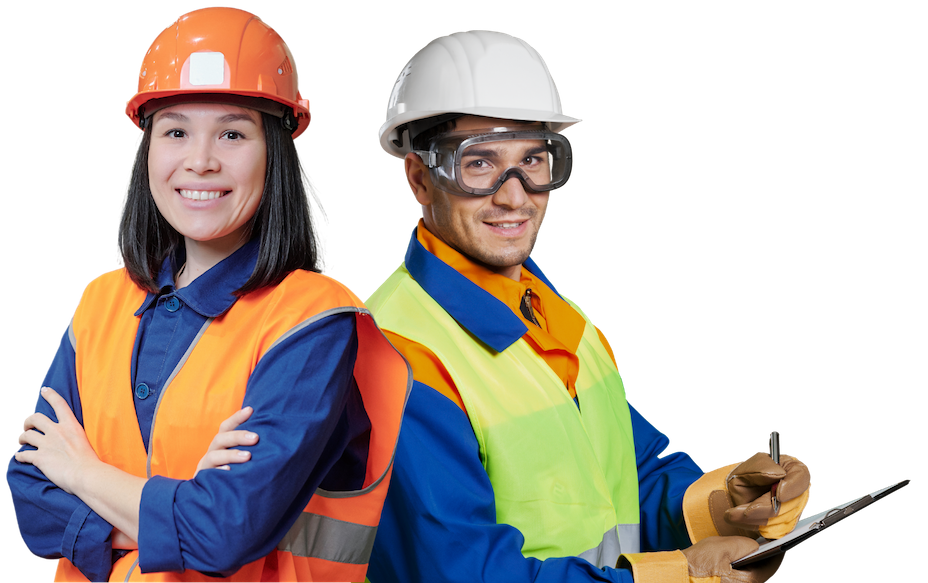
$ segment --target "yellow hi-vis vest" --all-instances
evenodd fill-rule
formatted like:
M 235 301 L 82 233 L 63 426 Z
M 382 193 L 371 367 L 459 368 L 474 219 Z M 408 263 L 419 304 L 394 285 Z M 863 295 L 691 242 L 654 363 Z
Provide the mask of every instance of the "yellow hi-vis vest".
M 290 333 L 334 313 L 355 313 L 358 345 L 354 376 L 372 426 L 364 488 L 348 492 L 329 492 L 318 488 L 291 529 L 269 555 L 247 564 L 225 580 L 193 571 L 140 573 L 138 551 L 131 551 L 114 563 L 109 581 L 363 581 L 392 471 L 393 456 L 411 376 L 407 363 L 385 338 L 360 300 L 344 286 L 322 275 L 300 270 L 290 273 L 280 284 L 254 291 L 237 300 L 224 315 L 208 320 L 160 394 L 147 452 L 140 436 L 131 388 L 131 357 L 140 319 L 133 315 L 147 294 L 130 281 L 124 269 L 105 274 L 89 285 L 73 318 L 69 334 L 76 353 L 75 366 L 87 438 L 102 461 L 141 478 L 158 475 L 179 479 L 192 478 L 220 423 L 242 406 L 249 378 L 259 361 Z M 60 559 L 56 581 L 86 581 L 81 572 L 66 559 Z
M 579 410 L 561 380 L 523 338 L 499 353 L 483 344 L 457 323 L 412 277 L 403 264 L 366 303 L 382 327 L 427 347 L 441 360 L 459 391 L 478 442 L 480 457 L 493 486 L 498 523 L 511 524 L 524 534 L 523 556 L 539 558 L 579 556 L 599 567 L 614 566 L 620 554 L 639 552 L 640 542 L 637 468 L 629 409 L 620 375 L 591 322 L 582 314 L 587 323 L 578 350 L 579 372 L 576 384 Z

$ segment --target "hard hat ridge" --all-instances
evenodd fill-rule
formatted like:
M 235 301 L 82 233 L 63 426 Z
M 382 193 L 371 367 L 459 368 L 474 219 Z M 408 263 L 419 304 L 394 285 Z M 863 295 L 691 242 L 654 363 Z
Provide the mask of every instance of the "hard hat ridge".
M 254 15 L 245 11 L 231 8 L 206 8 L 183 15 L 156 38 L 147 52 L 140 69 L 138 92 L 127 104 L 126 114 L 140 127 L 144 127 L 144 119 L 156 110 L 176 103 L 193 102 L 228 103 L 266 112 L 282 119 L 282 123 L 296 137 L 308 126 L 310 118 L 308 101 L 303 99 L 298 90 L 298 77 L 292 55 L 283 39 L 271 28 Z

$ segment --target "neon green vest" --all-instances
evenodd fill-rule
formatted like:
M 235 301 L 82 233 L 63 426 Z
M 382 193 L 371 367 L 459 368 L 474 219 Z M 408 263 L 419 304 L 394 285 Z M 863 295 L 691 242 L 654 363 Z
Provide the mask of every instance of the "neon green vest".
M 499 354 L 483 345 L 464 329 L 415 282 L 403 265 L 365 302 L 383 328 L 428 347 L 448 370 L 462 398 L 479 445 L 479 453 L 494 490 L 498 523 L 514 525 L 524 535 L 523 556 L 539 558 L 581 556 L 599 567 L 614 566 L 620 553 L 639 552 L 638 479 L 630 415 L 621 378 L 590 320 L 572 304 L 587 322 L 577 353 L 580 367 L 576 385 L 579 410 L 561 380 L 522 338 Z

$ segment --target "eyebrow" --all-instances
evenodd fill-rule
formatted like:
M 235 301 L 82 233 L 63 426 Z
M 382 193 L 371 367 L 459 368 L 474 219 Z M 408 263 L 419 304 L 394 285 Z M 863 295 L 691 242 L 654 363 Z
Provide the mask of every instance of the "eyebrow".
M 220 123 L 227 123 L 235 121 L 247 121 L 255 124 L 254 119 L 250 115 L 242 113 L 230 113 L 225 115 L 221 118 L 219 120 Z
M 496 157 L 500 155 L 498 150 L 490 149 L 474 149 L 468 148 L 462 155 L 462 157 L 478 157 L 489 158 Z
M 477 157 L 486 158 L 492 158 L 500 156 L 501 154 L 498 149 L 471 149 L 474 147 L 465 150 L 461 158 Z M 539 154 L 547 152 L 547 146 L 541 145 L 528 149 L 521 154 L 522 156 Z
M 223 124 L 238 121 L 247 121 L 256 125 L 254 120 L 250 115 L 242 113 L 230 113 L 219 118 L 218 122 Z M 160 114 L 160 117 L 174 120 L 180 122 L 188 122 L 191 120 L 185 115 L 177 112 L 167 111 Z

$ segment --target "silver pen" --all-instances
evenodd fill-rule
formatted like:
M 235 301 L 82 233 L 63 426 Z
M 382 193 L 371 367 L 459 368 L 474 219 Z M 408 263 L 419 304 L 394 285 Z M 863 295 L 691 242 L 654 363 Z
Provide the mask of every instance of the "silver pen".
M 770 456 L 774 463 L 779 464 L 780 453 L 779 446 L 779 433 L 775 431 L 770 434 L 769 446 Z M 776 485 L 774 485 L 772 497 L 773 507 L 776 516 L 779 512 L 780 504 L 776 492 Z

